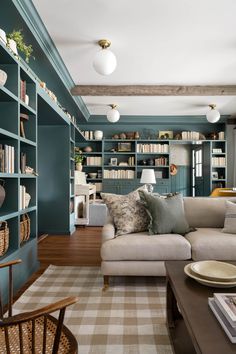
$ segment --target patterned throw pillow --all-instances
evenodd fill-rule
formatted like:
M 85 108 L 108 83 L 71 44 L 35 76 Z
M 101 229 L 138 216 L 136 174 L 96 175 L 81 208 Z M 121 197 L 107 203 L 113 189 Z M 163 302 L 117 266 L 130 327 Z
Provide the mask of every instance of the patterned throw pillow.
M 106 204 L 108 208 L 110 214 L 113 218 L 114 223 L 116 230 L 116 236 L 132 233 L 146 231 L 148 227 L 150 219 L 146 210 L 144 206 L 140 203 L 140 199 L 138 190 L 133 191 L 127 195 L 121 195 L 105 193 L 101 193 L 102 198 Z M 146 190 L 146 186 L 139 188 Z
M 236 234 L 236 204 L 230 201 L 226 201 L 226 211 L 224 225 L 222 232 L 227 233 Z

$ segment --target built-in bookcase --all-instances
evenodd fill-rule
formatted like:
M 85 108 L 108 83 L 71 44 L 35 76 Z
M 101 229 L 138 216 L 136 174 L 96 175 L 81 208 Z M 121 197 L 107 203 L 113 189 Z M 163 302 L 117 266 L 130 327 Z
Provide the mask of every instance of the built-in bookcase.
M 20 273 L 15 282 L 16 289 L 20 286 L 37 267 L 37 178 L 33 173 L 26 173 L 25 167 L 29 166 L 37 172 L 37 108 L 36 83 L 27 69 L 27 67 L 23 66 L 1 42 L 0 44 L 0 69 L 4 70 L 7 74 L 7 80 L 5 85 L 0 87 L 0 179 L 5 188 L 6 196 L 0 211 L 0 221 L 7 221 L 9 229 L 9 247 L 6 253 L 0 257 L 0 261 L 5 261 L 16 258 L 20 258 L 25 262 L 23 267 L 25 271 Z M 22 242 L 20 236 L 20 223 L 24 214 L 27 213 L 30 219 L 30 238 L 26 241 Z M 25 186 L 26 192 L 30 194 L 31 199 L 27 208 L 22 208 L 20 190 L 21 192 L 21 186 Z M 29 98 L 28 104 L 21 99 L 20 92 L 20 83 L 23 78 L 26 83 L 26 87 Z M 28 119 L 24 123 L 24 134 L 22 134 L 21 118 L 21 114 L 27 115 Z M 24 170 L 22 170 L 22 163 L 21 161 L 24 154 L 25 160 Z M 7 275 L 3 273 L 3 283 L 6 279 Z M 4 296 L 8 295 L 6 290 Z

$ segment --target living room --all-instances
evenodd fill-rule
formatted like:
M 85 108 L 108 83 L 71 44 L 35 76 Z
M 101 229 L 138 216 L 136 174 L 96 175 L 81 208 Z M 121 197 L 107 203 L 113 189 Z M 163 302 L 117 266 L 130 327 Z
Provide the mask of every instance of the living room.
M 33 336 L 26 334 L 18 348 L 9 345 L 3 330 L 10 324 L 19 325 L 19 314 L 29 311 L 36 317 L 39 306 L 52 312 L 66 307 L 63 330 L 56 328 L 55 353 L 90 353 L 187 353 L 235 353 L 236 318 L 227 318 L 223 325 L 216 304 L 228 317 L 228 311 L 219 293 L 231 293 L 231 306 L 235 306 L 236 290 L 236 227 L 235 223 L 236 171 L 235 157 L 236 97 L 234 50 L 234 23 L 235 3 L 231 0 L 224 2 L 209 0 L 192 4 L 186 1 L 111 2 L 104 0 L 92 2 L 73 1 L 8 0 L 3 3 L 0 12 L 0 198 L 1 212 L 0 251 L 1 293 L 4 310 L 13 302 L 13 319 L 0 321 L 0 343 L 6 343 L 2 353 L 22 353 L 41 341 L 40 353 L 47 341 Z M 228 320 L 233 331 L 225 329 Z M 62 342 L 71 348 L 63 349 Z

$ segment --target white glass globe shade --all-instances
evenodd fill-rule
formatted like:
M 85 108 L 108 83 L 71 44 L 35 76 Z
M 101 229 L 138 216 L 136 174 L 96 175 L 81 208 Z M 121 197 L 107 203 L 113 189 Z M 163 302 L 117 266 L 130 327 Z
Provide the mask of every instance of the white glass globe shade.
M 108 49 L 102 49 L 96 54 L 93 62 L 93 66 L 96 72 L 102 75 L 108 75 L 112 73 L 115 69 L 117 65 L 117 61 L 115 55 Z
M 109 110 L 107 114 L 107 118 L 109 122 L 114 123 L 118 121 L 120 117 L 120 115 L 119 111 L 115 109 L 110 109 L 112 110 Z
M 207 112 L 206 117 L 208 121 L 208 122 L 213 123 L 215 123 L 220 119 L 220 115 L 219 111 L 215 110 L 216 109 L 211 109 L 211 110 Z

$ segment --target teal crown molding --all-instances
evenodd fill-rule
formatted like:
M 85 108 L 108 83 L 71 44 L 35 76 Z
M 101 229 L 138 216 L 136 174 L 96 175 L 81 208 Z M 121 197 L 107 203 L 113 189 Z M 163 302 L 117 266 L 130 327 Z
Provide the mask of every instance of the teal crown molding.
M 105 115 L 91 115 L 87 124 L 96 124 L 98 123 L 102 125 L 109 124 L 110 126 L 129 125 L 158 124 L 195 124 L 193 125 L 200 124 L 212 124 L 207 121 L 206 116 L 140 116 L 128 116 L 122 115 L 117 123 L 109 123 Z M 220 117 L 220 121 L 215 124 L 225 124 L 227 120 L 230 116 L 226 115 Z M 214 124 L 211 125 L 214 127 Z
M 69 92 L 70 90 L 75 84 L 59 53 L 54 44 L 51 38 L 36 9 L 31 0 L 12 0 L 13 3 L 26 23 L 39 44 L 42 49 L 55 69 L 58 75 Z M 81 97 L 77 96 L 71 96 L 77 105 L 84 116 L 87 121 L 90 116 L 89 112 Z

